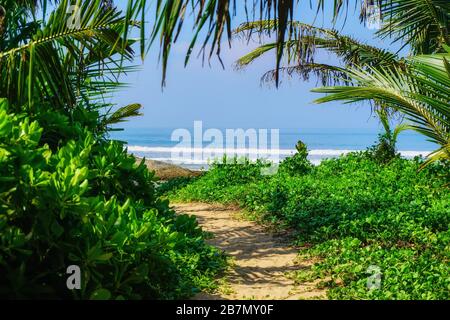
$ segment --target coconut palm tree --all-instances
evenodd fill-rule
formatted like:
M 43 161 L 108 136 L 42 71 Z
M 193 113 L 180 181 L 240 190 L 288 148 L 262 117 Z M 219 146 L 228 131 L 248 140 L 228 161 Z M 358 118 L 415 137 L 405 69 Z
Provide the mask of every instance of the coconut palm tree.
M 425 164 L 440 160 L 450 160 L 450 47 L 446 47 L 447 52 L 442 54 L 424 55 L 412 57 L 407 60 L 407 70 L 381 68 L 366 70 L 356 67 L 345 71 L 352 85 L 317 88 L 312 91 L 323 93 L 328 93 L 329 95 L 316 100 L 317 104 L 336 100 L 345 102 L 374 101 L 389 105 L 405 114 L 410 123 L 409 128 L 414 130 L 426 136 L 430 141 L 440 145 L 439 149 L 433 152 Z
M 287 55 L 286 66 L 280 67 L 265 74 L 264 80 L 278 80 L 278 70 L 284 71 L 290 75 L 295 73 L 307 80 L 311 74 L 316 75 L 323 84 L 334 82 L 340 82 L 345 75 L 345 68 L 357 65 L 361 67 L 401 67 L 404 62 L 397 54 L 361 42 L 332 29 L 325 29 L 299 22 L 288 22 L 288 38 L 282 45 L 283 52 Z M 393 1 L 377 1 L 380 9 L 378 14 L 381 20 L 380 29 L 376 34 L 379 38 L 393 37 L 393 42 L 403 41 L 404 46 L 409 45 L 411 54 L 427 54 L 443 51 L 443 46 L 450 43 L 449 34 L 450 27 L 448 18 L 450 13 L 450 5 L 449 1 L 407 0 L 395 0 Z M 278 29 L 279 20 L 263 20 L 244 23 L 235 30 L 235 34 L 249 38 L 254 34 L 270 36 Z M 269 51 L 276 50 L 279 46 L 278 41 L 265 43 L 237 61 L 237 66 L 241 68 L 246 66 Z M 335 54 L 344 63 L 344 67 L 315 62 L 318 49 L 328 51 Z M 361 10 L 361 20 L 365 21 L 368 16 L 368 3 L 367 0 Z
M 69 112 L 77 107 L 82 107 L 88 110 L 110 108 L 105 99 L 109 94 L 123 85 L 119 79 L 119 75 L 137 69 L 129 66 L 134 57 L 133 44 L 137 41 L 129 38 L 131 31 L 141 26 L 141 22 L 137 20 L 139 8 L 134 6 L 131 0 L 126 13 L 119 11 L 111 1 L 100 0 L 82 1 L 59 0 L 53 5 L 51 1 L 39 0 L 7 0 L 2 2 L 2 10 L 0 41 L 0 97 L 7 98 L 12 107 L 18 109 L 26 109 L 31 113 L 35 112 L 36 105 L 44 105 L 48 108 Z M 127 116 L 137 115 L 140 105 L 133 104 L 117 111 L 109 120 L 108 116 L 102 116 L 102 125 L 118 121 L 118 115 Z
M 300 0 L 259 0 L 247 1 L 239 3 L 233 0 L 203 0 L 199 1 L 183 0 L 178 1 L 166 0 L 158 0 L 156 8 L 156 20 L 152 34 L 151 43 L 159 36 L 162 55 L 163 77 L 163 84 L 166 74 L 166 69 L 171 49 L 171 45 L 176 41 L 185 21 L 188 10 L 194 13 L 194 35 L 188 48 L 185 63 L 187 64 L 203 30 L 205 34 L 201 47 L 203 53 L 209 45 L 209 57 L 215 54 L 220 57 L 222 39 L 225 33 L 230 45 L 232 37 L 232 20 L 238 8 L 245 11 L 249 22 L 265 20 L 275 20 L 276 48 L 277 55 L 275 73 L 278 84 L 278 72 L 284 51 L 284 42 L 289 36 L 297 6 Z M 337 18 L 342 12 L 348 9 L 350 0 L 333 0 L 333 19 Z M 361 17 L 365 19 L 368 7 L 388 1 L 386 0 L 355 0 L 361 7 Z M 324 10 L 326 0 L 316 0 L 317 11 Z
M 405 45 L 409 45 L 411 57 L 406 60 L 405 68 L 395 66 L 388 68 L 384 65 L 367 67 L 360 64 L 352 65 L 344 72 L 347 80 L 346 86 L 325 87 L 313 91 L 331 94 L 315 101 L 319 103 L 336 100 L 349 102 L 364 101 L 373 101 L 379 104 L 388 105 L 404 114 L 411 123 L 408 127 L 426 136 L 429 141 L 439 144 L 440 148 L 432 153 L 424 165 L 440 160 L 450 160 L 450 66 L 448 62 L 450 58 L 450 2 L 437 0 L 394 0 L 382 5 L 382 9 L 384 25 L 377 33 L 381 37 L 393 36 L 395 41 L 403 41 Z

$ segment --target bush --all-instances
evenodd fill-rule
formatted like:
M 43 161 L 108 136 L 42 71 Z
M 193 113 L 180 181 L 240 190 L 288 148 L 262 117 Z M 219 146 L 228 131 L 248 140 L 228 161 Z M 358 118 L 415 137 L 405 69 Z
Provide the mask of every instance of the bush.
M 320 259 L 311 270 L 299 272 L 297 278 L 299 282 L 315 279 L 332 279 L 324 282 L 330 298 L 337 299 L 449 299 L 450 273 L 448 266 L 450 255 L 450 194 L 448 188 L 448 167 L 443 164 L 433 164 L 420 171 L 421 159 L 407 160 L 395 157 L 390 162 L 382 164 L 362 152 L 324 161 L 304 174 L 295 174 L 281 170 L 276 176 L 251 179 L 235 180 L 230 185 L 220 171 L 214 168 L 204 176 L 172 195 L 172 199 L 188 201 L 208 201 L 233 202 L 271 221 L 277 221 L 296 231 L 298 244 L 311 248 L 301 252 Z M 371 290 L 367 288 L 368 271 L 372 265 L 380 268 L 382 275 L 381 289 Z M 252 164 L 239 168 L 240 173 L 252 169 Z
M 174 214 L 167 202 L 156 198 L 152 172 L 148 171 L 144 163 L 136 164 L 135 158 L 127 154 L 122 143 L 102 139 L 60 113 L 37 114 L 32 117 L 28 114 L 10 114 L 5 102 L 1 100 L 0 108 L 0 296 L 11 298 L 58 298 L 165 299 L 186 298 L 203 288 L 211 287 L 211 278 L 223 265 L 223 258 L 217 250 L 205 244 L 203 234 L 194 217 Z M 53 122 L 69 125 L 72 139 L 62 138 L 50 145 L 42 142 L 46 132 L 40 125 L 41 121 L 46 127 L 51 119 L 58 119 Z M 82 273 L 82 289 L 71 291 L 66 287 L 66 268 L 71 265 L 79 265 Z
M 212 163 L 209 171 L 199 178 L 195 178 L 188 184 L 184 184 L 184 188 L 179 189 L 180 180 L 170 181 L 162 184 L 158 189 L 160 194 L 170 198 L 180 192 L 188 198 L 206 202 L 218 202 L 225 203 L 236 202 L 242 195 L 246 193 L 245 189 L 248 184 L 259 181 L 265 180 L 265 176 L 262 173 L 262 169 L 268 167 L 268 163 L 262 161 L 252 162 L 247 159 L 237 159 L 239 158 L 227 159 L 225 156 L 222 161 Z
M 388 163 L 394 159 L 400 157 L 400 155 L 396 149 L 396 143 L 390 132 L 383 134 L 378 135 L 378 142 L 374 145 L 367 149 L 366 154 L 369 158 L 373 159 L 376 162 L 380 164 L 384 164 Z
M 297 153 L 292 156 L 285 159 L 280 163 L 279 170 L 285 173 L 294 175 L 301 174 L 306 174 L 311 170 L 313 166 L 307 158 L 308 154 L 307 146 L 301 141 L 299 141 L 296 146 Z
M 158 196 L 165 196 L 170 193 L 174 193 L 178 190 L 181 189 L 186 186 L 198 179 L 198 177 L 178 177 L 166 181 L 159 185 L 156 190 Z

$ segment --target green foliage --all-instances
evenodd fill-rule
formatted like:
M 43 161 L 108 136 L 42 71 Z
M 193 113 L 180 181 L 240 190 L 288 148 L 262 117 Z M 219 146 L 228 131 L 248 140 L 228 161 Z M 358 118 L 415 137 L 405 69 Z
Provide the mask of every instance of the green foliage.
M 222 173 L 222 169 L 214 168 L 198 180 L 169 196 L 173 199 L 188 201 L 209 201 L 232 202 L 269 220 L 284 224 L 296 232 L 298 244 L 311 248 L 302 252 L 320 259 L 310 271 L 298 273 L 298 282 L 320 278 L 327 279 L 324 284 L 328 289 L 329 297 L 335 299 L 449 299 L 450 273 L 448 266 L 450 255 L 449 239 L 450 213 L 450 192 L 445 185 L 448 181 L 448 168 L 438 162 L 419 171 L 422 159 L 406 160 L 397 157 L 382 165 L 368 156 L 366 152 L 348 154 L 344 157 L 324 161 L 306 174 L 294 175 L 280 170 L 275 176 L 229 181 Z M 373 265 L 379 267 L 382 273 L 381 289 L 368 290 L 367 285 L 367 269 Z M 239 172 L 253 171 L 254 164 L 239 168 Z
M 307 158 L 308 154 L 307 146 L 302 141 L 298 141 L 296 147 L 297 153 L 292 156 L 285 159 L 280 163 L 279 170 L 288 174 L 306 174 L 312 169 L 312 165 Z
M 26 114 L 11 114 L 6 103 L 2 100 L 0 109 L 0 296 L 14 298 L 138 299 L 144 298 L 161 299 L 187 298 L 201 289 L 212 287 L 211 277 L 222 267 L 224 260 L 217 250 L 205 244 L 203 234 L 194 217 L 176 214 L 169 208 L 168 203 L 157 198 L 153 181 L 154 174 L 148 171 L 144 163 L 136 164 L 135 158 L 127 154 L 122 143 L 101 139 L 79 125 L 72 124 L 70 119 L 59 113 L 46 112 L 32 117 Z M 68 140 L 61 139 L 54 149 L 43 143 L 44 130 L 40 123 L 48 124 L 49 119 L 57 119 L 60 126 L 54 127 L 55 131 L 62 130 L 68 124 L 72 131 Z M 82 290 L 68 290 L 66 286 L 66 268 L 70 265 L 79 265 L 82 273 Z
M 134 68 L 127 67 L 134 57 L 132 32 L 139 28 L 141 57 L 145 52 L 145 24 L 146 0 L 129 1 L 125 12 L 118 10 L 110 0 L 79 1 L 81 22 L 72 27 L 67 24 L 71 0 L 56 1 L 50 15 L 45 12 L 52 1 L 6 0 L 2 4 L 8 9 L 0 14 L 0 97 L 8 97 L 11 107 L 0 100 L 0 295 L 12 298 L 73 298 L 110 299 L 137 298 L 183 298 L 211 285 L 211 277 L 224 263 L 219 253 L 204 243 L 203 234 L 194 218 L 175 214 L 154 190 L 153 174 L 127 154 L 122 143 L 106 140 L 105 133 L 109 124 L 121 122 L 124 117 L 139 115 L 140 105 L 133 104 L 114 112 L 100 115 L 102 109 L 113 107 L 104 99 L 121 85 L 119 75 Z M 175 183 L 165 189 L 178 198 L 239 203 L 250 210 L 267 213 L 271 219 L 280 220 L 299 230 L 299 240 L 312 243 L 311 253 L 323 257 L 310 276 L 339 276 L 345 285 L 331 286 L 330 297 L 421 298 L 448 298 L 449 191 L 442 187 L 448 170 L 436 164 L 417 174 L 419 163 L 395 159 L 381 167 L 366 155 L 353 155 L 312 168 L 307 161 L 305 149 L 282 164 L 279 174 L 273 177 L 261 176 L 261 170 L 267 164 L 236 161 L 230 165 L 214 165 L 212 171 L 178 191 Z M 448 112 L 448 59 L 435 55 L 411 59 L 411 74 L 402 75 L 403 65 L 365 74 L 363 70 L 345 72 L 345 76 L 356 81 L 357 89 L 326 88 L 322 91 L 337 94 L 326 99 L 369 100 L 400 110 L 413 120 L 414 128 L 442 146 L 433 156 L 433 160 L 449 159 Z M 413 46 L 414 52 L 443 51 L 448 42 L 447 7 L 442 1 L 416 1 L 412 8 L 417 14 L 397 14 L 412 1 L 381 1 L 383 16 L 389 17 L 386 29 Z M 210 0 L 207 5 L 198 3 L 191 8 L 196 14 L 194 38 L 188 50 L 187 61 L 202 29 L 207 28 L 203 49 L 209 42 L 219 55 L 223 32 L 231 39 L 230 1 Z M 164 77 L 169 53 L 185 19 L 187 0 L 179 1 L 157 1 L 152 41 L 160 35 Z M 283 52 L 298 33 L 291 31 L 295 1 L 285 1 L 274 8 L 269 0 L 251 9 L 260 12 L 258 19 L 276 19 L 276 82 Z M 396 60 L 394 56 L 370 47 L 358 45 L 358 50 L 345 50 L 356 43 L 351 39 L 337 35 L 321 44 L 334 49 L 348 61 L 363 58 L 370 65 L 380 57 L 384 61 Z M 363 285 L 362 270 L 379 257 L 385 260 L 378 263 L 387 277 L 381 290 L 368 294 Z M 79 264 L 83 273 L 82 291 L 67 291 L 65 269 L 70 264 Z M 344 71 L 313 63 L 303 73 L 330 71 L 330 77 Z M 348 2 L 335 1 L 335 19 Z M 42 20 L 35 7 L 38 2 L 42 7 Z M 365 1 L 360 14 L 367 17 Z M 383 145 L 380 159 L 388 151 Z M 322 0 L 317 8 L 325 8 Z
M 184 194 L 193 193 L 188 198 L 193 200 L 195 199 L 200 201 L 230 203 L 236 201 L 240 194 L 245 193 L 245 188 L 247 184 L 254 183 L 258 181 L 265 180 L 265 178 L 261 173 L 262 169 L 267 167 L 268 165 L 262 161 L 252 162 L 244 158 L 236 158 L 228 159 L 225 157 L 219 162 L 215 162 L 211 164 L 211 169 L 199 178 L 194 178 L 191 183 L 184 188 L 180 189 L 177 185 L 179 180 L 170 181 L 163 184 L 158 188 L 159 192 L 170 198 L 173 195 L 178 194 L 178 190 Z
M 436 161 L 448 161 L 450 157 L 450 109 L 449 105 L 450 69 L 449 61 L 450 57 L 450 47 L 445 46 L 446 53 L 413 57 L 407 60 L 407 69 L 397 68 L 389 69 L 383 68 L 366 70 L 356 67 L 344 71 L 352 82 L 352 85 L 319 88 L 312 90 L 316 92 L 328 93 L 330 94 L 315 101 L 321 103 L 333 101 L 357 102 L 373 100 L 382 105 L 387 106 L 404 114 L 409 123 L 405 128 L 414 130 L 427 137 L 429 141 L 437 144 L 441 147 L 430 155 L 427 164 Z
M 118 9 L 112 1 L 96 0 L 78 1 L 79 12 L 70 11 L 73 1 L 4 0 L 2 4 L 7 10 L 0 13 L 0 297 L 15 298 L 136 299 L 144 298 L 157 299 L 188 298 L 201 289 L 214 287 L 213 275 L 225 264 L 222 255 L 204 242 L 204 235 L 193 216 L 178 215 L 155 193 L 154 176 L 143 163 L 137 165 L 135 158 L 128 155 L 123 143 L 107 140 L 109 125 L 119 123 L 126 118 L 140 115 L 140 104 L 132 104 L 114 111 L 115 105 L 109 102 L 110 94 L 122 86 L 120 75 L 135 69 L 130 64 L 134 58 L 133 46 L 137 40 L 128 38 L 137 29 L 141 30 L 141 51 L 143 55 L 146 1 L 129 1 L 125 13 Z M 66 268 L 71 265 L 79 265 L 82 273 L 82 290 L 71 291 L 66 286 Z M 81 18 L 77 23 L 70 21 L 77 12 Z
M 157 189 L 156 190 L 157 194 L 163 196 L 173 192 L 186 186 L 199 178 L 197 177 L 178 177 L 165 182 L 163 184 L 159 185 Z
M 369 148 L 366 152 L 368 156 L 372 158 L 375 161 L 381 164 L 387 163 L 391 161 L 395 158 L 400 156 L 396 149 L 395 143 L 393 143 L 390 133 L 385 133 L 383 134 L 379 134 L 377 143 Z
M 389 117 L 388 112 L 385 108 L 381 108 L 376 111 L 384 128 L 385 132 L 378 135 L 378 142 L 366 151 L 366 155 L 373 159 L 376 163 L 384 164 L 388 163 L 394 159 L 400 157 L 396 147 L 398 136 L 401 132 L 409 128 L 408 124 L 400 124 L 396 126 L 394 130 L 391 130 L 391 125 L 389 121 Z

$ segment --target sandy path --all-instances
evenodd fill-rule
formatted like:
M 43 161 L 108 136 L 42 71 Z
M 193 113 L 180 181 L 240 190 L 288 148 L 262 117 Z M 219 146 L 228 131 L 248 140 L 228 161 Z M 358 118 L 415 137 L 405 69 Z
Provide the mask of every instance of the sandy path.
M 313 284 L 307 285 L 295 286 L 294 281 L 286 277 L 287 272 L 309 267 L 310 265 L 296 262 L 298 250 L 291 247 L 279 237 L 269 234 L 254 222 L 237 219 L 239 212 L 222 206 L 196 203 L 194 204 L 175 204 L 174 209 L 180 213 L 185 213 L 197 216 L 200 224 L 204 230 L 212 233 L 215 237 L 208 242 L 223 250 L 234 259 L 232 270 L 225 276 L 226 285 L 220 290 L 220 294 L 214 295 L 200 294 L 196 299 L 305 299 L 318 297 L 323 298 L 325 293 L 315 288 Z

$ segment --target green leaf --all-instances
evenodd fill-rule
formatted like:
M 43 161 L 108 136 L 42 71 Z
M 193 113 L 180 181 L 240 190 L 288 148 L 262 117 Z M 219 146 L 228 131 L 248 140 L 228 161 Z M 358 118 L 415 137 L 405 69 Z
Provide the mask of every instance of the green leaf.
M 55 220 L 54 220 L 51 226 L 51 230 L 54 235 L 58 238 L 64 233 L 64 228 Z
M 109 290 L 102 288 L 100 288 L 93 292 L 90 297 L 90 300 L 110 300 L 111 296 L 111 294 Z

